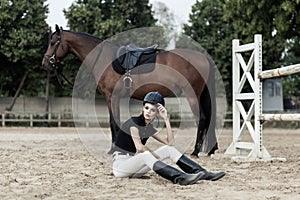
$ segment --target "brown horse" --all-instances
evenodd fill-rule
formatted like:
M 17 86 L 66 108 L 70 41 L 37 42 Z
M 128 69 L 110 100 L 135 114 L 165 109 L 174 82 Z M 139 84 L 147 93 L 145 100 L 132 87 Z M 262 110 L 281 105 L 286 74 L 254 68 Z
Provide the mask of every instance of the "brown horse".
M 165 97 L 173 94 L 178 95 L 182 92 L 184 92 L 198 124 L 197 139 L 194 152 L 191 154 L 197 156 L 201 148 L 203 141 L 207 140 L 206 152 L 210 154 L 214 152 L 217 148 L 217 141 L 215 131 L 216 107 L 214 81 L 214 65 L 211 59 L 206 55 L 197 51 L 186 49 L 176 49 L 169 51 L 161 51 L 156 54 L 156 60 L 154 70 L 148 73 L 131 75 L 132 85 L 130 96 L 135 99 L 142 100 L 146 93 L 153 91 L 158 91 Z M 113 69 L 112 64 L 119 47 L 111 42 L 103 40 L 88 34 L 68 31 L 60 29 L 56 24 L 56 31 L 51 35 L 48 48 L 44 56 L 42 64 L 45 68 L 55 70 L 64 57 L 69 53 L 75 54 L 93 74 L 97 83 L 97 87 L 100 93 L 105 95 L 110 116 L 110 124 L 112 135 L 112 143 L 113 145 L 119 129 L 119 124 L 120 114 L 119 103 L 121 92 L 124 86 L 122 82 L 124 75 L 118 73 Z

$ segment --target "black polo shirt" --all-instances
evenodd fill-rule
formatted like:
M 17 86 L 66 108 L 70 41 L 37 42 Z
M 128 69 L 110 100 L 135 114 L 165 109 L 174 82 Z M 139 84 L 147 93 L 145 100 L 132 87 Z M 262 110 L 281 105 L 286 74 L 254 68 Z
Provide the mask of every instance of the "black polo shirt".
M 136 127 L 138 129 L 140 138 L 143 145 L 145 145 L 149 137 L 153 136 L 157 131 L 153 126 L 152 124 L 148 124 L 148 125 L 145 124 L 145 120 L 143 114 L 141 114 L 141 115 L 137 117 L 133 117 L 127 120 L 122 126 L 117 136 L 115 144 L 115 150 L 118 151 L 126 153 L 130 153 L 134 154 L 136 153 L 136 149 L 133 140 L 131 136 L 130 128 L 132 127 Z

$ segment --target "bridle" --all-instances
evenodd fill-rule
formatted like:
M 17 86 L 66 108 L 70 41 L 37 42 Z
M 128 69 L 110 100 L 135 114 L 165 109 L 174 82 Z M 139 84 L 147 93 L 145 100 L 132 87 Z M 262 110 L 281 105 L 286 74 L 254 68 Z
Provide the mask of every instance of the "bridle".
M 62 45 L 61 42 L 61 41 L 62 29 L 59 34 L 57 42 L 56 41 L 54 49 L 51 55 L 47 55 L 47 54 L 44 56 L 49 57 L 49 62 L 51 67 L 55 70 L 59 69 L 58 68 L 58 65 L 56 65 L 60 63 L 58 61 L 57 63 L 56 54 L 58 49 L 60 45 L 60 43 L 63 51 L 64 51 L 63 43 Z
M 64 47 L 62 42 L 61 44 L 61 39 L 62 32 L 63 30 L 61 29 L 59 33 L 58 39 L 56 43 L 53 51 L 51 55 L 44 54 L 46 55 L 44 56 L 49 58 L 49 62 L 51 67 L 55 74 L 58 82 L 61 87 L 65 89 L 71 89 L 71 91 L 73 86 L 72 83 L 61 73 L 63 72 L 58 71 L 58 65 L 61 62 L 57 61 L 56 54 L 59 47 L 61 45 L 62 51 L 64 51 Z M 72 87 L 67 87 L 62 84 L 62 81 L 60 77 L 58 76 L 60 76 L 67 82 L 69 86 L 71 86 Z

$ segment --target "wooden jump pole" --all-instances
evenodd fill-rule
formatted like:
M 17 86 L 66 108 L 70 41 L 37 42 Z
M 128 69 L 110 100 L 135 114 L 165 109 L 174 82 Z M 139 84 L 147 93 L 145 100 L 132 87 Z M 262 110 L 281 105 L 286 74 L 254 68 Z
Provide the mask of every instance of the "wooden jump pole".
M 263 71 L 260 74 L 259 72 L 259 77 L 260 79 L 264 79 L 271 78 L 280 77 L 297 73 L 300 73 L 300 63 L 298 64 L 292 65 L 280 68 L 274 69 Z
M 277 121 L 300 121 L 300 114 L 296 114 L 296 113 L 294 114 L 263 114 L 260 116 L 260 120 L 263 121 L 268 121 L 272 122 Z

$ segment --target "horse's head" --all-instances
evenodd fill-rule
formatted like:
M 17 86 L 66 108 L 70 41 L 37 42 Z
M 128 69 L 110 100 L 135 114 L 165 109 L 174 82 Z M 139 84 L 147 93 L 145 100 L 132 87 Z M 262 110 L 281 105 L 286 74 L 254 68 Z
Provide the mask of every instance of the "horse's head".
M 58 66 L 62 59 L 67 55 L 68 51 L 68 46 L 63 38 L 63 30 L 56 25 L 56 29 L 54 33 L 52 33 L 50 38 L 48 48 L 45 54 L 42 62 L 42 66 L 46 69 L 50 70 L 57 69 Z

